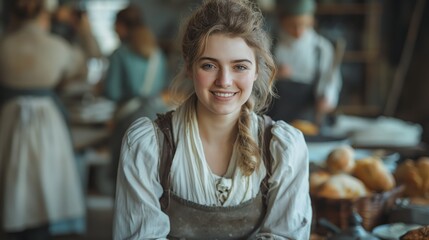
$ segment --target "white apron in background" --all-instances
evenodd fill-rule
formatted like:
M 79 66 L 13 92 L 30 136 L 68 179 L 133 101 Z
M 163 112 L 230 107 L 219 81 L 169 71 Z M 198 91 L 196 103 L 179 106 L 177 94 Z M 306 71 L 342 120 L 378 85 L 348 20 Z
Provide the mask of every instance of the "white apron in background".
M 0 195 L 3 228 L 7 231 L 20 231 L 33 226 L 39 226 L 57 221 L 83 217 L 85 213 L 84 199 L 77 167 L 75 162 L 71 140 L 66 124 L 56 105 L 50 97 L 36 97 L 24 96 L 13 99 L 4 104 L 0 111 L 0 187 L 3 191 Z

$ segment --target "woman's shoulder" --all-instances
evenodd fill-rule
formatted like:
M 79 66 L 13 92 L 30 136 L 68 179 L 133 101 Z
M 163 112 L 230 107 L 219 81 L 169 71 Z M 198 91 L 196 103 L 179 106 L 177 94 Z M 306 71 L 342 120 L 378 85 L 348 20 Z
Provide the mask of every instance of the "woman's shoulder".
M 287 166 L 287 168 L 298 169 L 304 166 L 308 166 L 308 152 L 306 143 L 302 132 L 289 124 L 282 120 L 276 121 L 275 122 L 272 128 L 272 134 L 273 136 L 271 140 L 270 147 L 271 152 L 274 161 L 273 165 L 277 168 L 283 168 L 280 166 Z
M 303 133 L 298 129 L 289 124 L 282 120 L 278 120 L 273 122 L 272 132 L 274 136 L 282 138 L 293 139 L 297 140 L 298 139 L 304 139 L 303 137 Z
M 124 135 L 124 140 L 128 146 L 128 147 L 132 147 L 143 146 L 148 147 L 151 145 L 155 144 L 154 139 L 156 142 L 156 134 L 154 126 L 154 123 L 150 118 L 146 117 L 141 117 L 134 121 L 130 126 L 126 132 L 125 137 Z

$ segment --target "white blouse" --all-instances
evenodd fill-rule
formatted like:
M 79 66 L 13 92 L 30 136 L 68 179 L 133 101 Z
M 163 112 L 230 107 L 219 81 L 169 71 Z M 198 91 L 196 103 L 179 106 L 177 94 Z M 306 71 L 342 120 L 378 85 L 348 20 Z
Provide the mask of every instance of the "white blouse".
M 132 125 L 124 137 L 117 181 L 114 223 L 114 239 L 165 239 L 169 232 L 169 217 L 161 211 L 159 200 L 163 192 L 159 176 L 159 161 L 160 153 L 154 124 L 149 118 L 141 118 Z M 271 176 L 269 180 L 268 205 L 267 213 L 256 239 L 309 239 L 312 212 L 309 194 L 308 167 L 308 151 L 302 133 L 282 121 L 276 121 L 272 129 L 273 136 L 270 145 L 270 150 L 273 158 Z M 267 173 L 263 165 L 249 177 L 243 176 L 236 165 L 237 151 L 234 147 L 230 164 L 225 176 L 217 176 L 210 169 L 205 159 L 202 143 L 199 135 L 196 117 L 189 123 L 181 122 L 183 111 L 179 108 L 173 115 L 173 132 L 176 145 L 176 151 L 171 168 L 171 187 L 173 192 L 181 198 L 207 206 L 235 206 L 253 198 L 258 194 L 261 182 Z M 256 140 L 258 127 L 257 114 L 252 114 L 253 124 L 251 128 Z

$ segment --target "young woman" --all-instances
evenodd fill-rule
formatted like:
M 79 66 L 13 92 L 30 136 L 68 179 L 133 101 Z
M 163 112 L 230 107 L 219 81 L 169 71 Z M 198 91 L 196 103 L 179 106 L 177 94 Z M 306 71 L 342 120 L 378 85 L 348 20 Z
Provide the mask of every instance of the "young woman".
M 301 133 L 283 121 L 273 122 L 270 140 L 264 141 L 262 136 L 265 129 L 260 114 L 271 98 L 275 67 L 270 51 L 270 40 L 262 28 L 263 22 L 262 13 L 248 0 L 210 0 L 203 3 L 192 15 L 185 25 L 182 46 L 184 66 L 172 86 L 181 104 L 172 114 L 171 128 L 166 128 L 172 132 L 171 145 L 175 149 L 165 162 L 163 151 L 169 150 L 163 139 L 169 135 L 158 134 L 162 121 L 153 122 L 147 118 L 141 118 L 130 127 L 123 140 L 121 159 L 118 171 L 114 223 L 114 239 L 309 239 L 311 216 L 311 207 L 308 188 L 308 155 L 306 145 Z M 269 149 L 269 154 L 263 154 L 264 149 Z M 269 155 L 268 161 L 263 160 Z

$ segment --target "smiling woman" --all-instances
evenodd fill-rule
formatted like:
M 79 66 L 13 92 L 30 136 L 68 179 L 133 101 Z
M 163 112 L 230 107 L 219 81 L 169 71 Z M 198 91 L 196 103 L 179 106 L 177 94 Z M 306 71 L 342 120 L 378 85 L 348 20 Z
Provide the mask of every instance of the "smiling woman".
M 271 99 L 275 68 L 270 51 L 270 40 L 262 27 L 263 21 L 261 12 L 252 2 L 244 0 L 208 0 L 193 12 L 183 29 L 182 50 L 185 65 L 173 81 L 172 94 L 178 105 L 175 111 L 160 116 L 153 122 L 147 118 L 138 119 L 129 129 L 123 140 L 121 159 L 118 171 L 114 226 L 114 239 L 290 239 L 309 239 L 311 215 L 308 180 L 308 159 L 307 148 L 301 132 L 282 121 L 274 122 L 261 115 Z

